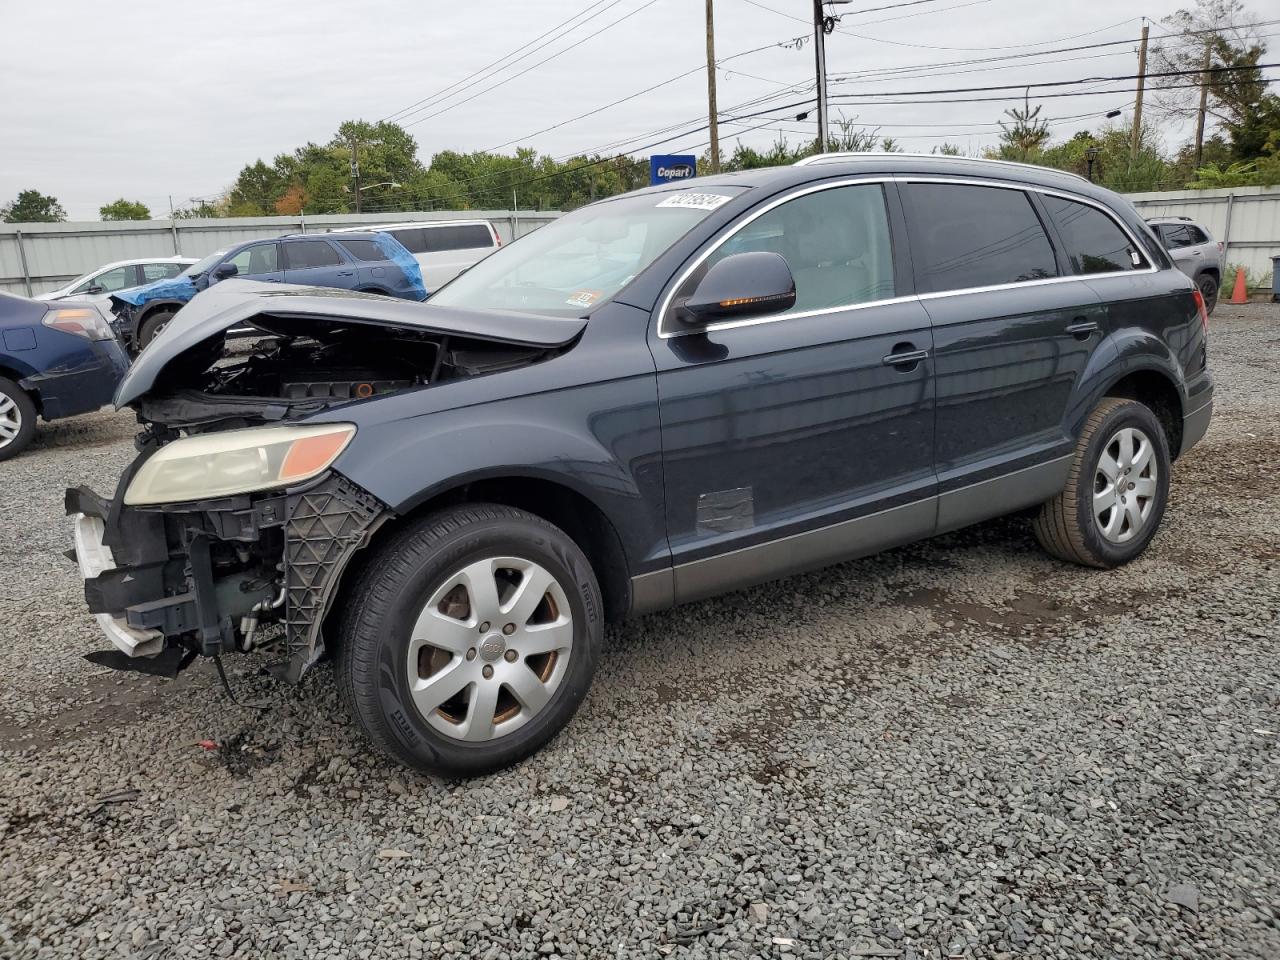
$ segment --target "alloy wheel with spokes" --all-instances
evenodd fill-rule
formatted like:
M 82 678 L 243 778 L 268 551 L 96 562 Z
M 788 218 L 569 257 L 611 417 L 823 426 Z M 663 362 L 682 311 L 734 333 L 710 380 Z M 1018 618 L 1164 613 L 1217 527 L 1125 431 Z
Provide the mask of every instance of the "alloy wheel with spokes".
M 36 408 L 30 396 L 15 382 L 0 375 L 0 460 L 6 460 L 17 455 L 31 443 L 35 434 Z
M 423 607 L 411 631 L 407 663 L 410 690 L 415 706 L 432 727 L 448 736 L 467 741 L 483 741 L 507 735 L 528 722 L 548 703 L 565 676 L 573 647 L 574 627 L 565 589 L 547 569 L 532 560 L 515 557 L 493 557 L 473 561 L 448 575 Z
M 23 423 L 22 411 L 15 400 L 10 396 L 0 393 L 0 448 L 6 447 L 15 441 L 22 429 Z
M 1112 543 L 1123 544 L 1140 534 L 1151 515 L 1158 491 L 1158 468 L 1151 439 L 1140 428 L 1124 426 L 1110 438 L 1099 457 L 1094 481 L 1093 508 L 1095 521 L 1101 534 Z
M 594 570 L 579 544 L 560 528 L 531 513 L 505 505 L 466 502 L 412 520 L 378 545 L 360 568 L 343 603 L 336 668 L 341 692 L 357 723 L 377 748 L 412 767 L 464 777 L 489 772 L 524 759 L 553 738 L 570 721 L 589 689 L 603 637 L 603 601 Z

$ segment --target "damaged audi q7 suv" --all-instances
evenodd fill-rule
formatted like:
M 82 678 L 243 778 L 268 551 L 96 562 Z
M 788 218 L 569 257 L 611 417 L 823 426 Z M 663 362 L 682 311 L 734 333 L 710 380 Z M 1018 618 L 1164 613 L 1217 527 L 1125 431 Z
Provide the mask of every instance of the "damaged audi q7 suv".
M 1155 536 L 1168 500 L 1171 464 L 1205 434 L 1213 410 L 1204 302 L 1127 201 L 1069 174 L 1014 164 L 929 156 L 821 155 L 792 167 L 719 175 L 644 190 L 588 205 L 498 251 L 421 303 L 329 290 L 227 280 L 187 305 L 133 365 L 115 400 L 138 413 L 138 455 L 109 498 L 80 487 L 66 493 L 89 608 L 116 649 L 103 659 L 169 673 L 196 657 L 264 649 L 281 679 L 295 683 L 326 654 L 357 724 L 379 749 L 415 767 L 463 775 L 492 770 L 531 754 L 566 725 L 585 695 L 600 653 L 603 623 L 878 551 L 1006 513 L 1031 509 L 1035 537 L 1056 558 L 1109 569 L 1136 558 Z M 251 330 L 250 343 L 234 349 L 228 331 Z

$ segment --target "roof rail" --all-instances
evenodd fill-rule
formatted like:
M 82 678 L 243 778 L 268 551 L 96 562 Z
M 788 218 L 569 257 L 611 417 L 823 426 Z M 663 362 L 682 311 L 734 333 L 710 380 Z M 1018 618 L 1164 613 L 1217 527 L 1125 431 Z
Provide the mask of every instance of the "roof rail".
M 795 161 L 794 165 L 802 166 L 825 162 L 872 156 L 917 158 L 974 163 L 986 165 L 997 165 L 1044 170 L 1065 175 L 1087 182 L 1086 178 L 1072 172 L 1033 164 L 1004 160 L 977 158 L 938 154 L 874 151 L 863 151 L 859 152 L 831 152 L 811 155 Z

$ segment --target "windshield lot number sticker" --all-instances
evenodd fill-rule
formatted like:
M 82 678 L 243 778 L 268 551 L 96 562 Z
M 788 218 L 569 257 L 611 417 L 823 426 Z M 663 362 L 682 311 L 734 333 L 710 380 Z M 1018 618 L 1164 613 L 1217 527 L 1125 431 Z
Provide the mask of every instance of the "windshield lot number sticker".
M 585 289 L 574 292 L 566 301 L 567 305 L 578 307 L 590 307 L 601 295 L 601 291 Z
M 729 201 L 732 197 L 712 194 L 694 193 L 675 193 L 656 204 L 660 207 L 669 207 L 706 210 L 713 210 Z

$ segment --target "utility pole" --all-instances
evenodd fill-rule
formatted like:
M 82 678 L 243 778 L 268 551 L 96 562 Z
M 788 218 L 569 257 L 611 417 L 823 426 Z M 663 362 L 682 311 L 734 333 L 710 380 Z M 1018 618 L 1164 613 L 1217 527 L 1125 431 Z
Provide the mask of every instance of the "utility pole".
M 819 154 L 825 152 L 829 141 L 828 132 L 827 87 L 825 57 L 825 19 L 822 0 L 813 0 L 813 8 L 815 39 L 815 56 L 817 107 L 817 125 L 818 129 L 817 144 Z
M 361 213 L 361 197 L 360 174 L 358 162 L 358 141 L 353 137 L 351 141 L 351 162 L 350 166 L 352 178 L 354 182 L 355 200 L 355 211 L 357 214 Z
M 1197 169 L 1202 165 L 1204 132 L 1209 80 L 1209 70 L 1211 63 L 1211 52 L 1208 40 L 1206 40 L 1204 57 L 1202 67 L 1200 97 L 1197 117 L 1195 141 L 1195 164 Z
M 1147 66 L 1147 55 L 1149 27 L 1144 18 L 1139 53 L 1138 75 L 1132 133 L 1130 169 L 1135 161 L 1140 147 L 1144 89 Z
M 718 113 L 716 87 L 716 66 L 714 40 L 714 23 L 713 0 L 706 0 L 706 40 L 707 62 L 708 100 L 710 139 L 710 155 L 711 173 L 718 173 L 720 168 L 720 154 L 718 134 Z

